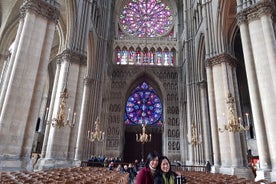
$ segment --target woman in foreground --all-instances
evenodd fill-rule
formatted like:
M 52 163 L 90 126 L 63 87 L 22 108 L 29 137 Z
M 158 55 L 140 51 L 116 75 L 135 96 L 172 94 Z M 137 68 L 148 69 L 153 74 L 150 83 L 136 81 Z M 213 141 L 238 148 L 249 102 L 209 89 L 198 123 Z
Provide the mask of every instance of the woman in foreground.
M 140 170 L 138 175 L 137 177 L 136 184 L 154 184 L 154 180 L 156 169 L 158 165 L 159 159 L 159 154 L 157 152 L 153 152 L 148 154 L 146 162 L 145 167 Z
M 182 177 L 171 170 L 171 164 L 169 160 L 166 156 L 161 156 L 159 160 L 159 162 L 156 173 L 154 179 L 154 184 L 176 184 L 177 182 L 177 179 L 181 180 L 181 179 L 183 180 L 178 182 L 179 183 L 186 183 L 185 178 L 181 178 Z

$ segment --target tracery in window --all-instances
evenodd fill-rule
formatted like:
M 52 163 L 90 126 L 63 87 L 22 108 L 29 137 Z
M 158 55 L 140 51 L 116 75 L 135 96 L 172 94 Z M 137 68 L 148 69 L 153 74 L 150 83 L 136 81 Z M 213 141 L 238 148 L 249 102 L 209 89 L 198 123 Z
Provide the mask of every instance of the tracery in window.
M 121 27 L 121 30 L 130 35 L 138 37 L 156 37 L 163 36 L 170 33 L 173 26 L 173 17 L 171 9 L 167 4 L 161 0 L 132 0 L 127 3 L 122 9 L 119 19 L 119 23 Z
M 162 126 L 162 104 L 160 99 L 153 88 L 147 83 L 143 82 L 140 84 L 133 90 L 126 103 L 125 110 L 125 123 L 129 125 L 143 124 L 141 123 L 144 122 L 148 125 L 153 125 Z

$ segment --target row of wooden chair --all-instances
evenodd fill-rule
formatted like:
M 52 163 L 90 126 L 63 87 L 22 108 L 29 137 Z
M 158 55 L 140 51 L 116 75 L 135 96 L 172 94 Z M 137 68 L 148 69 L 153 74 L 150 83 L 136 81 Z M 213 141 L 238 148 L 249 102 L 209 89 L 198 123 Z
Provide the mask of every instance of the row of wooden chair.
M 203 172 L 195 171 L 178 171 L 181 175 L 185 176 L 188 184 L 266 184 L 270 182 L 264 181 L 260 181 L 256 182 L 253 180 L 251 180 L 243 178 L 239 178 L 236 176 L 229 175 L 216 173 Z
M 128 173 L 120 173 L 113 171 L 108 170 L 107 168 L 99 167 L 75 167 L 73 168 L 64 168 L 48 170 L 44 171 L 29 172 L 23 171 L 25 172 L 4 172 L 0 173 L 0 183 L 3 184 L 33 183 L 40 184 L 50 183 L 53 184 L 76 184 L 74 183 L 83 184 L 87 184 L 91 183 L 96 184 L 126 184 L 128 183 Z
M 111 171 L 104 167 L 75 167 L 73 168 L 64 168 L 41 171 L 31 172 L 22 171 L 24 172 L 4 172 L 0 173 L 0 184 L 13 184 L 24 183 L 47 184 L 49 183 L 54 184 L 76 184 L 74 183 L 83 184 L 128 184 L 128 173 L 119 173 L 115 171 Z M 185 176 L 188 184 L 258 184 L 265 184 L 270 183 L 264 180 L 257 182 L 243 178 L 239 178 L 235 176 L 228 175 L 215 173 L 211 173 L 195 171 L 178 171 L 181 175 Z

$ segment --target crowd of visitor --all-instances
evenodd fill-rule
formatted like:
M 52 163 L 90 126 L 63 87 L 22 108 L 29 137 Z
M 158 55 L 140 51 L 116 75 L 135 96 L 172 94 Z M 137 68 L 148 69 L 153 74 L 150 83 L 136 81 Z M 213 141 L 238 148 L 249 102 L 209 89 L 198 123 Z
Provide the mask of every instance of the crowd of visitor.
M 121 158 L 117 157 L 111 158 L 107 158 L 105 155 L 93 156 L 88 160 L 87 166 L 101 166 L 106 167 L 110 170 L 115 171 L 119 173 L 128 173 L 129 179 L 129 184 L 133 183 L 140 184 L 166 184 L 185 183 L 186 180 L 184 176 L 181 176 L 181 173 L 176 172 L 172 171 L 172 166 L 180 166 L 181 168 L 181 163 L 178 161 L 173 161 L 173 165 L 171 163 L 168 157 L 157 154 L 159 153 L 155 151 L 148 154 L 148 155 L 145 161 L 143 158 L 140 161 L 136 160 L 132 163 L 124 163 Z M 206 166 L 206 172 L 210 172 L 211 169 L 211 165 L 209 161 L 207 161 Z
M 171 164 L 168 158 L 164 156 L 161 156 L 156 152 L 155 151 L 148 154 L 146 161 L 143 160 L 145 159 L 141 159 L 141 161 L 135 160 L 134 163 L 127 163 L 129 164 L 119 162 L 115 165 L 116 162 L 113 160 L 109 161 L 108 167 L 107 165 L 108 170 L 113 170 L 119 173 L 128 173 L 129 179 L 129 184 L 131 184 L 135 182 L 137 184 L 166 184 L 185 183 L 185 178 L 180 176 L 182 175 L 180 173 L 172 172 Z

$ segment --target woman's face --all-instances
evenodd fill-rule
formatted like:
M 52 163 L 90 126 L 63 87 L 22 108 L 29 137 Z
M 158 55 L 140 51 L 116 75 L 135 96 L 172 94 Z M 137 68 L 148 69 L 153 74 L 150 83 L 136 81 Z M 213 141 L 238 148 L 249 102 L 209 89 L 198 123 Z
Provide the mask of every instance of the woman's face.
M 163 159 L 161 163 L 161 170 L 165 173 L 169 172 L 170 168 L 170 165 L 167 159 Z
M 152 159 L 149 164 L 150 164 L 151 167 L 155 169 L 156 167 L 157 169 L 159 159 L 157 158 L 159 157 L 155 157 L 154 159 L 153 157 L 153 161 Z

